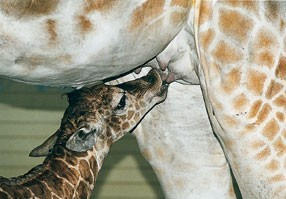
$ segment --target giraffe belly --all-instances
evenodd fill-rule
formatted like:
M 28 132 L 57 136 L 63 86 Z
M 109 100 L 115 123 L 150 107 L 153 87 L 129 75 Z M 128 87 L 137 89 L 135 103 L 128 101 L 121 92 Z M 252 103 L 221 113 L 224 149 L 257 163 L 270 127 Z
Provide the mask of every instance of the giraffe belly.
M 8 77 L 22 82 L 55 86 L 69 86 L 80 87 L 93 82 L 120 75 L 129 71 L 143 64 L 151 59 L 163 50 L 184 25 L 188 14 L 188 7 L 181 7 L 176 5 L 162 8 L 165 3 L 156 2 L 148 7 L 151 11 L 146 10 L 146 2 L 142 0 L 135 1 L 102 1 L 102 5 L 99 3 L 92 3 L 87 7 L 88 2 L 84 1 L 63 1 L 58 3 L 55 9 L 39 16 L 34 13 L 28 13 L 31 15 L 20 14 L 14 10 L 8 9 L 5 3 L 0 3 L 0 75 Z M 172 12 L 173 8 L 181 20 L 171 23 L 167 22 L 173 17 Z M 149 12 L 158 10 L 162 10 L 151 17 Z

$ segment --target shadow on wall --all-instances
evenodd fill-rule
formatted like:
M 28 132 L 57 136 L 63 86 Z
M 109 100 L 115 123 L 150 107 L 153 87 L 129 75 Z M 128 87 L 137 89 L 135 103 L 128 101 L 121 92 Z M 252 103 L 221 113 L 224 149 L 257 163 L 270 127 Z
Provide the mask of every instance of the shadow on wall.
M 96 186 L 91 198 L 115 198 L 134 199 L 138 198 L 143 199 L 149 199 L 147 198 L 157 199 L 164 198 L 161 188 L 157 179 L 152 169 L 142 156 L 141 156 L 135 137 L 127 135 L 126 139 L 123 139 L 117 142 L 111 149 L 111 151 L 104 162 L 103 167 L 98 176 Z
M 34 85 L 30 85 L 9 80 L 8 79 L 0 78 L 0 103 L 16 107 L 28 109 L 49 110 L 63 110 L 67 107 L 67 102 L 66 98 L 63 94 L 71 91 L 71 88 L 62 88 L 50 87 Z
M 134 137 L 127 135 L 127 138 L 120 141 L 113 146 L 109 155 L 104 163 L 104 165 L 98 179 L 95 191 L 92 198 L 112 198 L 112 192 L 119 196 L 114 198 L 164 198 L 159 184 L 151 168 L 141 155 Z M 17 109 L 36 110 L 42 112 L 46 115 L 53 111 L 58 111 L 63 113 L 67 105 L 66 97 L 62 94 L 71 91 L 71 89 L 63 88 L 53 88 L 42 86 L 29 85 L 11 81 L 6 79 L 0 79 L 0 104 L 5 105 L 5 109 L 1 111 L 1 114 L 5 114 L 5 110 L 13 106 L 15 113 L 15 117 L 17 117 Z M 53 124 L 56 130 L 60 121 L 58 121 Z M 31 140 L 30 146 L 35 146 L 39 143 L 33 143 L 33 140 Z M 16 167 L 24 163 L 19 161 L 19 165 L 11 165 Z M 0 135 L 10 132 L 4 132 L 0 130 Z

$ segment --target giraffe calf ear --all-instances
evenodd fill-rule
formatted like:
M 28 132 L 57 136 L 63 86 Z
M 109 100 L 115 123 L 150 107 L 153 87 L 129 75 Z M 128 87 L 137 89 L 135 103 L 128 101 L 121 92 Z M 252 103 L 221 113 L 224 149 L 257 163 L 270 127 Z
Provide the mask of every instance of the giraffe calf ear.
M 80 152 L 84 152 L 93 148 L 93 147 L 96 143 L 97 139 L 97 134 L 96 129 L 90 131 L 85 128 L 82 128 L 80 129 L 70 137 L 66 143 L 66 148 L 67 148 L 73 151 Z
M 58 138 L 58 134 L 59 130 L 51 136 L 44 142 L 40 145 L 32 150 L 29 155 L 31 157 L 39 157 L 46 156 L 50 154 L 51 154 L 51 152 Z

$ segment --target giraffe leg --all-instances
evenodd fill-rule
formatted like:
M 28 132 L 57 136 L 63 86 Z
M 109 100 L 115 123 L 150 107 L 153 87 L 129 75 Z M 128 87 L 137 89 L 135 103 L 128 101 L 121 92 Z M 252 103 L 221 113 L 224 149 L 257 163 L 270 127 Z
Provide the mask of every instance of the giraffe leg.
M 250 5 L 243 2 L 230 2 L 223 1 L 211 6 L 213 7 L 209 11 L 209 19 L 201 22 L 198 33 L 201 64 L 200 77 L 207 108 L 214 129 L 219 139 L 239 185 L 243 198 L 260 199 L 275 199 L 286 198 L 286 153 L 285 128 L 286 92 L 285 61 L 286 47 L 285 24 L 286 18 L 285 14 L 286 4 L 282 1 L 267 2 L 263 1 L 255 1 Z M 256 11 L 261 11 L 257 16 Z
M 216 199 L 220 198 L 227 199 L 236 199 L 233 188 L 229 168 L 222 150 L 219 144 L 214 136 L 205 110 L 200 87 L 195 85 L 184 85 L 177 83 L 172 83 L 169 87 L 167 100 L 162 104 L 157 106 L 147 115 L 134 132 L 142 154 L 151 165 L 159 180 L 166 198 L 179 199 Z
M 172 83 L 169 87 L 167 100 L 161 105 L 153 109 L 144 119 L 134 132 L 142 154 L 151 165 L 159 180 L 166 198 L 170 198 L 179 199 L 183 198 L 214 199 L 220 198 L 227 199 L 232 199 L 236 198 L 233 191 L 231 175 L 224 155 L 218 142 L 213 134 L 204 108 L 204 104 L 199 86 L 193 85 L 184 85 L 177 83 Z M 139 76 L 134 73 L 112 82 L 110 84 L 118 84 Z M 146 66 L 139 75 L 142 75 L 148 71 Z M 155 68 L 157 63 L 153 60 L 151 66 Z

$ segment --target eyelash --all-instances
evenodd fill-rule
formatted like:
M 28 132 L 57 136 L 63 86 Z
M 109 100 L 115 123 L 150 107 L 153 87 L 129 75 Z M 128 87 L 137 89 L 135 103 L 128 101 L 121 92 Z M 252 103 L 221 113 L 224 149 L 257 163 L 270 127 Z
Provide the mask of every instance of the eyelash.
M 123 111 L 126 106 L 127 96 L 126 97 L 126 92 L 124 91 L 122 96 L 120 100 L 115 109 L 115 112 L 118 112 Z
M 116 108 L 117 110 L 121 110 L 125 107 L 126 103 L 126 97 L 127 99 L 126 95 L 123 95 L 118 104 Z

